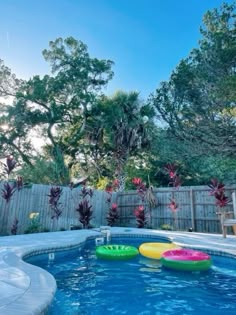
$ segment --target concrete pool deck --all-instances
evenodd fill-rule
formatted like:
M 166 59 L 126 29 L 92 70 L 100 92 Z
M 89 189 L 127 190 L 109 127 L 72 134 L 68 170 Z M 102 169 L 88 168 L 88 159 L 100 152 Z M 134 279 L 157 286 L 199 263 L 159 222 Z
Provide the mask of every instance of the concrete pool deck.
M 12 315 L 16 313 L 19 315 L 41 315 L 46 314 L 46 311 L 52 300 L 56 289 L 56 282 L 52 275 L 42 269 L 24 262 L 22 258 L 30 254 L 37 254 L 45 252 L 49 253 L 55 251 L 72 248 L 86 240 L 87 237 L 97 237 L 102 235 L 99 229 L 83 230 L 47 233 L 32 234 L 12 236 L 0 237 L 0 315 Z M 148 235 L 154 235 L 168 238 L 172 241 L 182 246 L 211 251 L 236 257 L 236 236 L 228 235 L 226 239 L 219 234 L 208 234 L 188 232 L 166 231 L 131 228 L 119 228 L 113 227 L 111 230 L 112 235 Z

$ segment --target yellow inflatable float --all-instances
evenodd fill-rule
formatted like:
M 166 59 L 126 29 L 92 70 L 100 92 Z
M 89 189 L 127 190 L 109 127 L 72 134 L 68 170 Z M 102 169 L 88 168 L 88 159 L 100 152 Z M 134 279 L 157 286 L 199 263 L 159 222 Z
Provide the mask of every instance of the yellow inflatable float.
M 166 251 L 171 249 L 175 249 L 180 248 L 180 247 L 173 243 L 142 243 L 144 244 L 140 245 L 139 250 L 140 254 L 146 257 L 154 259 L 160 259 L 162 254 Z

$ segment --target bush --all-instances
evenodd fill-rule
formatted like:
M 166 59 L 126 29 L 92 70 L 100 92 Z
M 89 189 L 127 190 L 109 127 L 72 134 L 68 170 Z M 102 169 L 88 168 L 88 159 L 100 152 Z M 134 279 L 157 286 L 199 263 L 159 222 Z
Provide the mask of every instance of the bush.
M 160 230 L 172 230 L 173 229 L 171 225 L 167 224 L 162 224 L 160 228 L 162 229 Z

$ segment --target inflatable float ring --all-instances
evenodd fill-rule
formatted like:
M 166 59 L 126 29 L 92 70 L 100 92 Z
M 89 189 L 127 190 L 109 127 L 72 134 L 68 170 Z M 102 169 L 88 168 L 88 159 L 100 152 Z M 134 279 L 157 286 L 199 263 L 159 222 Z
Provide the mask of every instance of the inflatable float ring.
M 139 251 L 143 256 L 154 259 L 160 259 L 162 254 L 167 250 L 173 249 L 175 248 L 179 248 L 176 244 L 172 243 L 161 243 L 155 242 L 157 243 L 144 243 L 139 247 Z
M 124 260 L 132 258 L 139 254 L 139 252 L 137 248 L 133 246 L 125 245 L 101 245 L 103 246 L 98 246 L 96 249 L 96 256 L 99 258 L 113 260 Z
M 212 263 L 209 255 L 203 252 L 195 250 L 189 249 L 175 249 L 173 250 L 169 250 L 163 253 L 161 259 L 161 261 L 162 265 L 168 268 L 179 270 L 188 271 L 203 271 L 208 270 L 211 266 Z

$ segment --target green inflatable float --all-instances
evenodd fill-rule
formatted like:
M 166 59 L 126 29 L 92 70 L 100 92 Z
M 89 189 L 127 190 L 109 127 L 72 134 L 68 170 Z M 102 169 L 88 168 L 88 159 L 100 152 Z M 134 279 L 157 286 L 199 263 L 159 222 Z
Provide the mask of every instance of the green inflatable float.
M 130 259 L 134 257 L 139 254 L 139 252 L 137 248 L 132 246 L 126 245 L 101 245 L 103 246 L 98 246 L 96 249 L 96 256 L 99 258 L 111 260 L 123 260 Z

